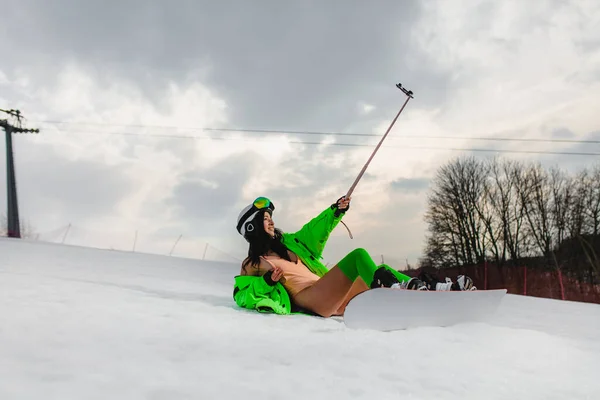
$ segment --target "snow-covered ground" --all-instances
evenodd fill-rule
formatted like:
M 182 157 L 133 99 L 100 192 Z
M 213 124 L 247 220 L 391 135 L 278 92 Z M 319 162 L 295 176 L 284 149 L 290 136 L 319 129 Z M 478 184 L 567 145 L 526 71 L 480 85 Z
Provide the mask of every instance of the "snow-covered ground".
M 0 399 L 103 399 L 262 399 L 504 399 L 600 399 L 600 305 L 506 295 L 493 323 L 463 324 L 445 328 L 419 328 L 393 332 L 348 330 L 339 319 L 267 315 L 238 309 L 232 298 L 233 276 L 240 270 L 238 265 L 0 238 Z

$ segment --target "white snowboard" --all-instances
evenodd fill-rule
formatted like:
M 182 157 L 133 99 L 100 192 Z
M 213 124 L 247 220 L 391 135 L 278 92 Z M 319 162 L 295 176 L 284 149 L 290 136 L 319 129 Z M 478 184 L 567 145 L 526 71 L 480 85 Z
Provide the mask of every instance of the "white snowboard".
M 464 291 L 423 291 L 381 288 L 364 291 L 350 301 L 344 313 L 344 322 L 347 327 L 355 329 L 367 329 L 383 331 L 390 331 L 425 326 L 448 326 L 463 322 L 475 322 L 484 321 L 495 313 L 503 297 L 507 293 L 507 289 Z

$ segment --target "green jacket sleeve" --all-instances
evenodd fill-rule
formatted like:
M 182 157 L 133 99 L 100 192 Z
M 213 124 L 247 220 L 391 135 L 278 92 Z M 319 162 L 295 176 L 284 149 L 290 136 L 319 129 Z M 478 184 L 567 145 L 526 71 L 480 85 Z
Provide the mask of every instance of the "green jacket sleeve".
M 293 234 L 296 238 L 302 242 L 313 255 L 315 258 L 320 259 L 324 250 L 327 241 L 331 233 L 343 217 L 344 213 L 342 213 L 335 217 L 335 209 L 331 206 L 330 206 L 303 226 L 299 231 Z
M 235 277 L 234 291 L 233 296 L 236 303 L 239 307 L 255 310 L 262 312 L 273 312 L 279 314 L 289 314 L 291 309 L 289 297 L 284 287 L 278 282 L 272 285 L 268 284 L 263 276 L 244 276 L 240 275 Z

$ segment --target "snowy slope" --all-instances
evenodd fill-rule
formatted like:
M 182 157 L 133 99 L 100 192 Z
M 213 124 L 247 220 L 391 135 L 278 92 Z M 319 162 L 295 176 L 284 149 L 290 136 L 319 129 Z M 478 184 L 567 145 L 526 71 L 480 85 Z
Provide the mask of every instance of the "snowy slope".
M 233 276 L 240 270 L 238 265 L 161 256 L 118 252 L 0 238 L 0 399 L 171 399 L 388 399 L 595 399 L 600 397 L 600 307 L 596 305 L 507 295 L 493 324 L 467 324 L 446 328 L 423 328 L 389 333 L 347 330 L 339 320 L 307 317 L 265 315 L 238 309 L 232 299 Z

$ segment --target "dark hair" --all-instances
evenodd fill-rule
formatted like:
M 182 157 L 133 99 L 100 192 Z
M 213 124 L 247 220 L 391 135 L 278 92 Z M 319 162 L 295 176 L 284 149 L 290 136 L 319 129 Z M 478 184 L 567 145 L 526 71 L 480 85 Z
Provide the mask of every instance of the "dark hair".
M 281 230 L 276 228 L 274 237 L 271 237 L 264 229 L 264 222 L 263 224 L 264 213 L 269 211 L 265 209 L 258 212 L 253 220 L 254 224 L 258 228 L 251 232 L 247 233 L 247 238 L 249 242 L 248 258 L 243 262 L 242 267 L 245 272 L 247 265 L 254 265 L 258 266 L 260 263 L 260 256 L 264 255 L 270 250 L 274 252 L 286 260 L 291 261 L 289 256 L 287 247 L 282 243 L 283 234 Z

